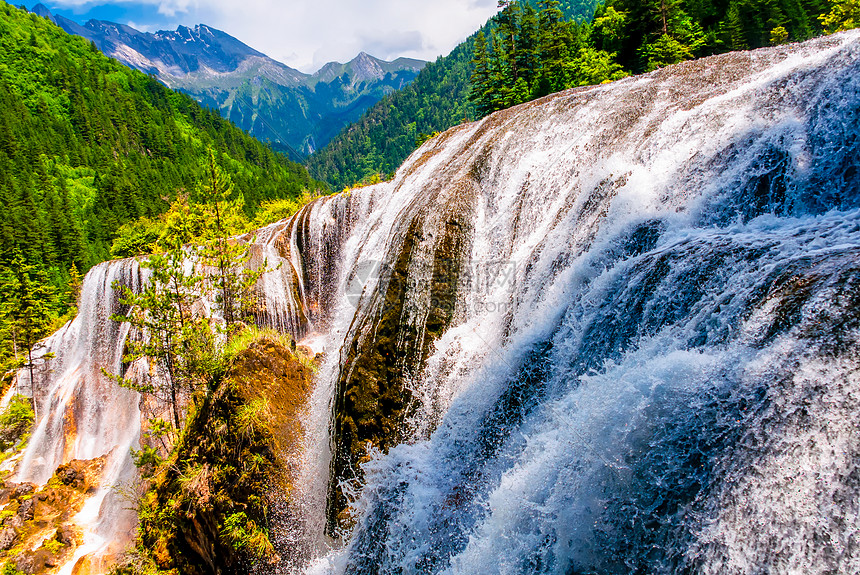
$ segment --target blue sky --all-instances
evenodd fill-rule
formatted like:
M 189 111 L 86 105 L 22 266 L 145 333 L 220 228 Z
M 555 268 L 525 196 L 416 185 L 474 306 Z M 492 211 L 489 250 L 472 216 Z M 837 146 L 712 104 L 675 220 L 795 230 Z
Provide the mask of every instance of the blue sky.
M 94 0 L 42 0 L 50 10 L 81 23 L 93 18 L 127 24 L 144 31 L 175 28 L 180 24 L 190 26 L 202 23 L 221 29 L 269 56 L 306 72 L 312 72 L 328 61 L 346 61 L 363 51 L 384 59 L 404 56 L 430 60 L 445 54 L 485 22 L 496 10 L 497 0 L 320 0 L 116 0 L 109 2 Z M 30 0 L 26 4 L 29 9 L 39 1 Z

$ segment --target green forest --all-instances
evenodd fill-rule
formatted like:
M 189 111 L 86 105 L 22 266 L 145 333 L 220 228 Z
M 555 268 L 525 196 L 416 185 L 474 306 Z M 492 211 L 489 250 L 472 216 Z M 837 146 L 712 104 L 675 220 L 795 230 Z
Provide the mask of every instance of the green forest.
M 121 226 L 164 213 L 171 204 L 193 192 L 204 174 L 209 149 L 233 182 L 246 216 L 252 219 L 265 201 L 291 201 L 323 185 L 311 179 L 304 167 L 289 161 L 220 117 L 218 113 L 204 109 L 188 97 L 169 90 L 154 79 L 109 59 L 83 38 L 68 35 L 49 21 L 3 3 L 0 7 L 0 285 L 0 360 L 7 365 L 29 347 L 32 342 L 58 326 L 73 309 L 81 277 L 90 267 L 108 258 Z
M 841 15 L 851 2 L 841 2 L 831 5 L 822 0 L 733 0 L 729 2 L 709 0 L 610 0 L 599 6 L 590 22 L 566 21 L 556 0 L 539 0 L 538 11 L 528 4 L 499 0 L 501 10 L 488 37 L 479 32 L 475 45 L 470 95 L 479 116 L 571 87 L 603 83 L 695 58 L 731 51 L 804 40 L 819 34 L 853 26 Z
M 428 65 L 410 86 L 383 99 L 355 124 L 351 125 L 307 161 L 311 173 L 338 189 L 375 177 L 391 175 L 426 136 L 497 110 L 566 88 L 609 81 L 697 57 L 800 40 L 860 25 L 860 1 L 851 0 L 610 0 L 599 5 L 589 0 L 516 2 L 500 0 L 500 11 L 484 28 L 455 48 L 450 54 Z

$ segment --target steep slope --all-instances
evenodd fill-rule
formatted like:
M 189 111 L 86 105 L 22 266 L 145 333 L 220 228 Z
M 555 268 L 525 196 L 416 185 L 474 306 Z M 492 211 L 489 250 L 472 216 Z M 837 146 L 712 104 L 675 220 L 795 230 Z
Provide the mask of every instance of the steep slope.
M 221 110 L 223 115 L 253 135 L 305 155 L 324 145 L 346 125 L 354 121 L 384 96 L 408 85 L 424 66 L 424 62 L 402 58 L 388 63 L 363 53 L 346 64 L 331 62 L 313 75 L 303 77 L 301 83 L 291 86 L 291 78 L 283 79 L 282 65 L 267 58 L 252 57 L 245 60 L 234 70 L 226 74 L 190 73 L 181 77 L 158 76 L 167 84 L 189 94 L 206 106 Z
M 855 573 L 860 565 L 857 497 L 860 450 L 855 424 L 860 395 L 860 259 L 860 30 L 798 44 L 700 59 L 611 84 L 565 91 L 455 128 L 424 144 L 387 182 L 320 199 L 290 218 L 257 233 L 256 257 L 283 264 L 263 285 L 267 299 L 259 323 L 278 326 L 326 351 L 303 421 L 305 454 L 294 486 L 300 507 L 293 522 L 283 525 L 285 570 L 310 573 L 739 573 L 756 572 Z M 85 280 L 88 307 L 74 323 L 48 341 L 50 376 L 42 385 L 51 412 L 39 421 L 28 452 L 53 454 L 19 468 L 19 478 L 48 477 L 53 465 L 70 455 L 55 447 L 69 431 L 62 413 L 89 414 L 88 425 L 73 429 L 76 449 L 97 453 L 118 446 L 104 429 L 124 440 L 140 429 L 117 395 L 105 410 L 105 386 L 90 358 L 109 357 L 118 370 L 124 337 L 104 319 L 114 294 L 106 288 L 115 277 L 131 285 L 139 276 L 135 260 L 100 265 Z M 106 337 L 86 338 L 88 329 L 110 329 Z M 332 551 L 323 531 L 344 544 Z M 106 498 L 101 517 L 110 517 L 111 502 Z
M 307 159 L 307 166 L 315 177 L 328 182 L 337 190 L 376 174 L 391 174 L 417 146 L 422 137 L 445 130 L 466 120 L 474 119 L 474 106 L 468 101 L 469 85 L 476 32 L 456 47 L 447 55 L 426 66 L 411 85 L 385 98 L 371 108 L 354 124 L 348 126 L 324 147 Z M 566 17 L 579 20 L 591 18 L 597 4 L 596 0 L 569 0 L 559 5 Z M 486 33 L 494 24 L 492 18 L 482 29 Z
M 37 4 L 32 11 L 49 19 L 68 32 L 91 40 L 104 53 L 134 68 L 155 76 L 167 86 L 185 92 L 207 107 L 220 110 L 223 116 L 258 138 L 276 144 L 293 153 L 307 154 L 323 146 L 338 132 L 387 94 L 402 88 L 414 79 L 425 63 L 419 60 L 400 58 L 392 62 L 385 62 L 363 53 L 346 64 L 335 62 L 327 64 L 315 74 L 305 74 L 270 58 L 223 32 L 202 24 L 190 28 L 180 25 L 176 31 L 141 32 L 128 26 L 105 21 L 90 20 L 83 26 L 67 18 L 52 14 L 43 4 Z
M 46 20 L 3 3 L 0 7 L 0 278 L 4 286 L 0 299 L 0 361 L 5 361 L 25 339 L 20 326 L 12 325 L 10 316 L 15 307 L 10 282 L 19 281 L 35 285 L 48 284 L 62 292 L 59 298 L 40 298 L 49 315 L 60 314 L 75 303 L 74 267 L 79 273 L 108 258 L 110 245 L 120 226 L 125 222 L 162 213 L 172 201 L 195 190 L 201 180 L 208 147 L 212 149 L 244 198 L 246 213 L 253 214 L 263 200 L 299 196 L 304 189 L 321 187 L 300 165 L 294 164 L 220 117 L 139 72 L 131 70 L 91 48 L 87 41 L 67 34 Z M 24 264 L 33 266 L 26 279 L 13 277 Z

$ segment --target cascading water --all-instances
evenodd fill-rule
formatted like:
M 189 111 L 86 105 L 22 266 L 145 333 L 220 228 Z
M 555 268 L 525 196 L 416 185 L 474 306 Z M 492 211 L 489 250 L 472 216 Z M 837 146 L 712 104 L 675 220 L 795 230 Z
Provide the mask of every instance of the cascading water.
M 454 129 L 413 154 L 392 182 L 352 193 L 372 207 L 349 241 L 360 247 L 343 257 L 345 292 L 364 261 L 383 261 L 383 273 L 365 286 L 355 311 L 336 321 L 329 348 L 341 351 L 320 374 L 317 393 L 333 407 L 331 469 L 327 508 L 329 533 L 355 522 L 344 547 L 326 553 L 305 570 L 312 573 L 852 573 L 860 569 L 860 468 L 860 436 L 854 423 L 860 399 L 857 347 L 860 306 L 860 34 L 848 33 L 808 43 L 700 60 L 609 85 L 573 90 Z M 380 399 L 368 411 L 361 387 L 369 384 Z M 440 302 L 434 297 L 446 279 L 457 285 Z M 383 402 L 398 392 L 403 401 L 401 414 Z M 449 250 L 444 240 L 453 225 L 458 244 Z M 430 324 L 445 309 L 441 330 Z
M 285 573 L 852 573 L 860 571 L 860 437 L 855 422 L 860 403 L 860 91 L 860 33 L 849 32 L 800 44 L 698 60 L 608 85 L 571 90 L 455 128 L 423 145 L 400 169 L 393 181 L 318 200 L 290 219 L 257 232 L 254 261 L 280 267 L 261 282 L 265 303 L 258 318 L 326 351 L 303 420 L 306 438 L 289 524 L 280 527 Z M 76 374 L 93 371 L 86 357 L 119 358 L 124 334 L 104 323 L 111 307 L 110 278 L 138 274 L 131 261 L 104 264 L 89 274 L 84 288 L 105 310 L 81 306 L 81 316 L 47 343 L 57 354 L 50 379 L 52 391 L 20 475 L 42 481 L 64 457 L 61 420 L 72 395 L 89 404 L 124 402 Z M 95 420 L 76 431 L 77 443 L 102 442 L 85 455 L 126 454 L 140 423 L 129 424 L 122 439 L 104 435 Z M 98 354 L 85 331 L 114 329 Z
M 15 480 L 45 484 L 60 464 L 75 459 L 87 460 L 106 456 L 100 487 L 81 512 L 79 522 L 87 527 L 84 543 L 75 559 L 84 554 L 109 550 L 113 541 L 129 541 L 137 519 L 113 487 L 134 482 L 135 472 L 129 449 L 138 446 L 140 427 L 139 395 L 118 385 L 102 374 L 102 369 L 118 374 L 122 364 L 123 346 L 129 327 L 110 320 L 110 315 L 121 311 L 119 301 L 110 286 L 116 281 L 133 289 L 141 283 L 141 272 L 135 260 L 99 264 L 88 273 L 82 285 L 77 317 L 44 342 L 40 355 L 55 354 L 36 371 L 38 375 L 34 387 L 37 413 L 41 414 L 17 471 Z M 27 381 L 28 371 L 23 369 L 18 378 Z M 21 385 L 25 390 L 31 387 L 28 382 Z

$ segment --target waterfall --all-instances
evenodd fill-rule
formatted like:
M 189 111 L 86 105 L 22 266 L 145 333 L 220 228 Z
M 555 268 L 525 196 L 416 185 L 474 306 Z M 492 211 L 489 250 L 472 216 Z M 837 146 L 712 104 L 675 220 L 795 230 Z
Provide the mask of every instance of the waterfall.
M 570 90 L 454 129 L 418 149 L 389 183 L 353 192 L 353 202 L 369 205 L 343 255 L 341 294 L 358 308 L 334 321 L 329 348 L 339 350 L 320 374 L 316 400 L 332 414 L 327 501 L 327 532 L 343 539 L 304 570 L 310 573 L 853 573 L 860 567 L 857 410 L 860 406 L 857 348 L 860 300 L 860 34 L 851 32 L 810 42 L 695 61 L 607 85 Z M 348 277 L 368 262 L 383 263 L 357 297 Z
M 115 540 L 129 541 L 137 519 L 113 487 L 131 485 L 135 477 L 135 469 L 130 456 L 130 449 L 138 446 L 141 419 L 138 394 L 120 387 L 101 372 L 119 373 L 128 326 L 110 320 L 110 315 L 121 311 L 120 300 L 111 287 L 115 281 L 134 290 L 141 282 L 141 270 L 134 259 L 99 264 L 87 274 L 82 285 L 77 316 L 44 342 L 39 351 L 40 357 L 48 357 L 36 372 L 38 381 L 30 386 L 27 369 L 18 373 L 24 390 L 32 388 L 39 417 L 14 479 L 42 485 L 47 482 L 59 465 L 74 459 L 86 460 L 106 456 L 100 487 L 82 510 L 80 519 L 90 530 L 85 536 L 84 548 L 90 552 L 107 547 Z
M 286 552 L 281 571 L 292 573 L 852 573 L 860 571 L 860 439 L 855 422 L 860 401 L 860 32 L 854 31 L 796 44 L 696 60 L 606 85 L 572 89 L 455 128 L 421 145 L 391 181 L 316 200 L 292 217 L 251 234 L 253 264 L 277 268 L 262 279 L 258 322 L 289 333 L 324 354 L 302 422 L 305 434 L 290 521 L 275 534 Z M 100 379 L 97 362 L 120 362 L 124 328 L 106 320 L 117 305 L 108 286 L 115 278 L 131 286 L 143 280 L 133 259 L 99 265 L 86 278 L 78 318 L 45 343 L 56 356 L 40 389 L 42 414 L 18 476 L 42 483 L 64 459 L 113 454 L 117 478 L 129 476 L 127 451 L 140 435 L 138 397 Z

